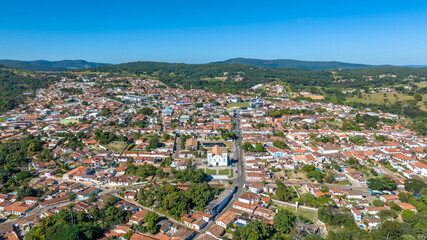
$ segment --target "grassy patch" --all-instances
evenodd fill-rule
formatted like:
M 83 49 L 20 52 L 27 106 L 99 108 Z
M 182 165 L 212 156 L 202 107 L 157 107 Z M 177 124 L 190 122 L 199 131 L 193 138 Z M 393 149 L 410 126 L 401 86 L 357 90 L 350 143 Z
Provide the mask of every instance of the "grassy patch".
M 337 126 L 335 127 L 341 128 L 342 126 L 342 122 L 334 121 L 328 121 L 327 124 L 333 126 Z
M 415 100 L 413 96 L 407 95 L 401 93 L 393 92 L 387 92 L 385 93 L 378 93 L 366 94 L 362 94 L 360 99 L 357 95 L 353 97 L 347 99 L 346 103 L 357 102 L 355 103 L 376 104 L 380 105 L 384 104 L 389 105 L 389 104 L 393 104 L 398 101 L 403 102 L 410 100 Z M 422 96 L 424 101 L 420 101 L 416 104 L 423 110 L 427 110 L 422 102 L 427 101 L 427 94 L 423 94 Z
M 61 124 L 66 125 L 70 123 L 79 123 L 80 121 L 80 119 L 78 118 L 72 118 L 68 119 L 62 119 L 60 122 Z
M 19 215 L 15 215 L 13 214 L 8 217 L 9 220 L 13 220 L 17 218 L 18 216 Z
M 142 138 L 143 140 L 148 142 L 148 141 L 156 135 L 158 134 L 144 134 L 141 136 L 141 140 Z
M 221 169 L 223 170 L 219 170 L 218 173 L 220 175 L 229 175 L 229 169 Z
M 334 184 L 345 185 L 351 185 L 349 186 L 353 185 L 348 181 L 350 180 L 341 180 L 343 181 L 338 181 L 334 182 Z
M 245 107 L 249 107 L 250 105 L 250 103 L 246 102 L 240 102 L 236 103 L 232 103 L 227 105 L 228 108 L 236 108 Z
M 318 215 L 317 211 L 312 211 L 306 210 L 299 208 L 297 211 L 294 207 L 278 206 L 279 209 L 286 209 L 293 213 L 297 216 L 302 216 L 310 220 L 314 223 L 316 222 L 318 218 Z
M 126 148 L 126 142 L 119 141 L 115 142 L 117 141 L 113 142 L 112 142 L 104 146 L 106 147 L 106 148 L 110 150 L 114 150 L 118 152 L 121 152 L 124 148 L 125 146 Z
M 296 171 L 296 173 L 293 172 L 295 171 L 290 170 L 288 171 L 286 171 L 286 173 L 290 180 L 291 179 L 298 179 L 300 178 L 305 180 L 308 179 L 305 174 L 301 171 Z
M 427 83 L 425 82 L 421 83 L 415 83 L 415 85 L 416 85 L 420 88 L 422 88 L 427 87 Z
M 211 169 L 206 168 L 205 171 L 207 175 L 217 175 L 217 170 Z

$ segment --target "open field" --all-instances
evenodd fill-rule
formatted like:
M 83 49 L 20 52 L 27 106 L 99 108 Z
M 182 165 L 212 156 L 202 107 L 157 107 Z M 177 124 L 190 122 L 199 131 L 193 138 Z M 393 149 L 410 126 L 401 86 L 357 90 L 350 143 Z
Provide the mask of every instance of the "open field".
M 286 173 L 290 180 L 291 179 L 299 179 L 299 178 L 303 179 L 307 179 L 306 175 L 302 172 L 301 171 L 297 171 L 295 174 L 294 171 L 289 170 L 287 171 L 286 172 Z
M 423 88 L 427 87 L 427 82 L 422 82 L 424 83 L 416 83 L 414 84 L 421 88 Z
M 244 107 L 248 107 L 251 105 L 247 102 L 240 102 L 238 103 L 231 103 L 226 106 L 229 108 L 235 108 Z
M 114 141 L 116 142 L 112 142 L 104 146 L 106 147 L 106 148 L 110 150 L 114 150 L 118 152 L 121 152 L 126 145 L 126 142 L 118 141 Z
M 355 103 L 376 104 L 393 104 L 397 101 L 401 101 L 402 102 L 411 100 L 415 100 L 413 96 L 405 95 L 401 93 L 393 92 L 387 92 L 385 93 L 378 93 L 366 94 L 362 94 L 362 98 L 355 96 L 347 99 L 346 103 L 357 102 Z M 422 94 L 423 100 L 418 102 L 418 106 L 423 110 L 426 111 L 427 107 L 422 103 L 427 101 L 427 94 Z
M 314 223 L 316 222 L 318 218 L 318 214 L 317 211 L 312 211 L 306 210 L 299 208 L 297 211 L 294 207 L 278 206 L 279 209 L 284 209 L 288 210 L 293 213 L 297 216 L 302 216 L 310 220 Z
M 142 134 L 141 139 L 145 140 L 143 141 L 148 141 L 156 135 L 157 134 Z
M 70 123 L 74 124 L 75 123 L 79 123 L 80 121 L 80 119 L 78 118 L 70 118 L 68 119 L 62 119 L 61 122 L 60 120 L 61 124 L 66 125 Z
M 330 125 L 335 126 L 339 128 L 343 127 L 342 126 L 342 122 L 334 121 L 328 121 L 327 124 Z

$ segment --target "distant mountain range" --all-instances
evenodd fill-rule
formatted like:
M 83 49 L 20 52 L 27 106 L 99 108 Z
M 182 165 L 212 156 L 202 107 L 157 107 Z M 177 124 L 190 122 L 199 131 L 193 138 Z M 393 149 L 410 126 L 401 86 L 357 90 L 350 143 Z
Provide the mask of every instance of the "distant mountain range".
M 304 69 L 309 70 L 322 70 L 345 69 L 362 69 L 388 67 L 395 67 L 391 65 L 373 65 L 349 63 L 334 61 L 306 61 L 287 59 L 263 60 L 265 59 L 237 58 L 234 58 L 223 61 L 212 62 L 211 64 L 226 63 L 233 63 L 263 67 L 280 69 L 283 68 Z M 77 70 L 86 69 L 109 65 L 113 64 L 90 62 L 83 60 L 67 60 L 55 61 L 39 60 L 31 61 L 9 60 L 0 60 L 0 65 L 30 71 L 54 71 Z M 427 67 L 426 65 L 406 65 L 400 67 L 419 68 L 423 68 Z M 196 66 L 201 64 L 192 64 Z
M 359 64 L 349 63 L 334 61 L 304 61 L 287 59 L 265 60 L 261 59 L 239 58 L 233 58 L 225 61 L 213 62 L 214 63 L 235 63 L 251 65 L 263 67 L 276 68 L 294 68 L 301 69 L 320 70 L 343 69 L 362 69 L 378 67 L 385 67 L 391 65 L 373 65 Z
M 427 68 L 427 65 L 404 65 L 404 67 L 417 68 Z
M 71 70 L 86 69 L 101 66 L 109 65 L 110 64 L 102 63 L 88 62 L 84 60 L 68 60 L 54 61 L 40 60 L 30 61 L 8 60 L 0 60 L 0 65 L 24 70 L 33 71 L 58 71 Z

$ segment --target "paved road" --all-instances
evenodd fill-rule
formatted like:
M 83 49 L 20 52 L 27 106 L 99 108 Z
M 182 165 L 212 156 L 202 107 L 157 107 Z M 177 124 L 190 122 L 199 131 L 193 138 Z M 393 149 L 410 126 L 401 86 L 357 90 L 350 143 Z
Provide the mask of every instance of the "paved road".
M 228 204 L 224 207 L 222 211 L 216 215 L 214 219 L 207 224 L 197 235 L 195 238 L 201 239 L 198 237 L 203 234 L 208 230 L 211 225 L 215 223 L 216 219 L 230 209 L 235 201 L 237 201 L 238 197 L 245 191 L 244 185 L 248 183 L 246 180 L 244 166 L 243 162 L 244 162 L 243 158 L 242 143 L 242 138 L 240 126 L 240 121 L 239 116 L 233 118 L 234 123 L 235 122 L 233 131 L 238 135 L 237 141 L 235 139 L 234 149 L 236 160 L 237 160 L 236 165 L 237 173 L 235 173 L 235 177 L 233 185 L 237 187 L 237 190 L 233 197 Z
M 176 135 L 175 143 L 176 147 L 174 155 L 173 153 L 173 158 L 175 159 L 179 157 L 179 155 L 181 144 L 180 145 L 181 141 L 180 137 L 177 133 Z
M 235 146 L 234 150 L 237 162 L 235 163 L 237 171 L 236 176 L 237 174 L 236 178 L 232 184 L 238 187 L 237 192 L 224 209 L 215 217 L 213 221 L 210 222 L 197 234 L 196 239 L 201 239 L 201 235 L 203 235 L 215 221 L 216 219 L 231 208 L 233 203 L 237 200 L 240 195 L 245 191 L 244 186 L 250 183 L 246 179 L 244 162 L 242 146 L 242 134 L 240 122 L 240 116 L 238 115 L 233 118 L 235 128 L 232 130 L 237 134 L 238 138 L 235 142 L 234 146 Z M 358 186 L 347 186 L 332 184 L 324 184 L 330 187 L 340 187 L 341 189 L 350 190 L 349 189 L 366 191 L 366 187 Z M 298 183 L 287 181 L 286 180 L 285 184 L 294 185 L 300 185 L 305 183 Z
M 236 166 L 237 172 L 237 176 L 234 184 L 239 188 L 236 195 L 239 196 L 244 192 L 244 185 L 247 184 L 245 171 L 243 154 L 242 145 L 242 136 L 240 122 L 240 116 L 238 115 L 233 119 L 235 123 L 235 125 L 234 123 L 235 128 L 234 130 L 238 136 L 238 138 L 235 142 L 235 155 L 237 158 L 237 168 Z

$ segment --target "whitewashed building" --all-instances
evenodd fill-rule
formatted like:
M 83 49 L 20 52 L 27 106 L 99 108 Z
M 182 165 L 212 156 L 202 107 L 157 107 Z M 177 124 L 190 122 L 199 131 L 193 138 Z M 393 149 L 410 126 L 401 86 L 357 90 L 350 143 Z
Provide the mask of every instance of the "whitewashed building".
M 212 150 L 208 152 L 207 157 L 208 165 L 211 166 L 228 166 L 229 164 L 228 155 L 226 152 L 222 152 L 221 147 L 217 145 L 215 145 Z

